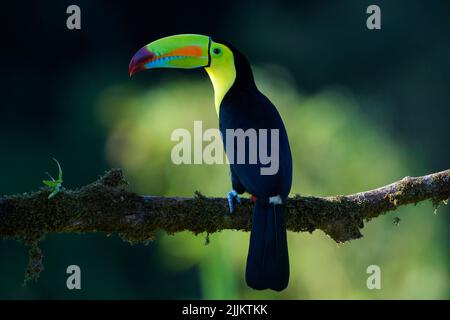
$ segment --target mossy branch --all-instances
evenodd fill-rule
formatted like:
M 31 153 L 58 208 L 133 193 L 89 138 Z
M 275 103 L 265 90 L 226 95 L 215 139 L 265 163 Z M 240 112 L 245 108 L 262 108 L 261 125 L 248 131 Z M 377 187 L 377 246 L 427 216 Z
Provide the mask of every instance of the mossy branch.
M 113 169 L 93 183 L 76 190 L 62 189 L 55 197 L 48 199 L 50 190 L 46 188 L 33 193 L 0 197 L 0 238 L 9 238 L 21 240 L 33 249 L 30 258 L 29 277 L 39 274 L 41 264 L 31 259 L 33 254 L 39 262 L 43 258 L 36 243 L 48 233 L 68 233 L 103 232 L 107 234 L 116 233 L 129 242 L 145 242 L 154 239 L 155 230 L 163 230 L 170 234 L 181 231 L 189 230 L 196 234 L 204 232 L 211 233 L 227 229 L 248 231 L 251 224 L 252 201 L 242 198 L 242 203 L 232 215 L 228 214 L 227 200 L 223 198 L 208 198 L 197 192 L 192 198 L 172 197 L 142 196 L 126 190 L 126 182 L 120 169 Z M 337 242 L 343 242 L 362 237 L 360 230 L 364 226 L 364 222 L 395 209 L 399 206 L 431 199 L 436 206 L 450 197 L 450 169 L 421 177 L 408 177 L 384 187 L 351 195 L 326 197 L 294 196 L 286 201 L 287 228 L 295 232 L 304 231 L 311 232 L 319 228 Z

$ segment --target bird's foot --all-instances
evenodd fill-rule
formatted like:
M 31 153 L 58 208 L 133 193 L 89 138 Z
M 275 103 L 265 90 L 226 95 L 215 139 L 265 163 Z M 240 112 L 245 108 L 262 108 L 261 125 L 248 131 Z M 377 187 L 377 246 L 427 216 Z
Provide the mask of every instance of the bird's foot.
M 241 202 L 241 200 L 238 194 L 235 190 L 230 190 L 232 191 L 228 192 L 227 197 L 228 201 L 229 209 L 230 214 L 234 212 L 234 201 L 235 199 L 238 204 L 242 203 Z

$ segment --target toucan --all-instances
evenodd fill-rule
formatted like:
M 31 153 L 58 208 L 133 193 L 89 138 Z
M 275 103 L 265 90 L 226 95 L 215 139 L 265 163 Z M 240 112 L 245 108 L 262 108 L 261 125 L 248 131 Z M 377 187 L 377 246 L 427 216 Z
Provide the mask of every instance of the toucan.
M 268 164 L 260 160 L 251 162 L 248 155 L 244 156 L 244 161 L 230 161 L 232 189 L 227 195 L 230 212 L 234 213 L 234 205 L 240 203 L 239 194 L 246 192 L 250 194 L 254 202 L 250 239 L 245 278 L 248 285 L 255 290 L 271 289 L 279 292 L 287 287 L 289 280 L 289 263 L 285 217 L 283 207 L 291 188 L 292 178 L 292 158 L 287 133 L 281 117 L 276 108 L 268 98 L 257 89 L 250 64 L 243 54 L 228 42 L 208 36 L 195 34 L 182 34 L 161 38 L 146 45 L 136 52 L 129 65 L 129 76 L 146 69 L 161 68 L 179 68 L 183 69 L 204 68 L 208 74 L 214 87 L 215 106 L 219 119 L 219 126 L 227 156 L 239 152 L 236 144 L 227 143 L 227 130 L 241 130 L 246 133 L 249 128 L 259 133 L 263 129 L 276 132 L 278 137 L 275 141 L 278 152 L 278 170 L 272 174 L 262 174 L 261 169 Z M 250 141 L 246 138 L 244 150 L 248 152 Z M 263 141 L 260 134 L 257 141 Z M 257 143 L 257 148 L 261 148 L 261 143 Z

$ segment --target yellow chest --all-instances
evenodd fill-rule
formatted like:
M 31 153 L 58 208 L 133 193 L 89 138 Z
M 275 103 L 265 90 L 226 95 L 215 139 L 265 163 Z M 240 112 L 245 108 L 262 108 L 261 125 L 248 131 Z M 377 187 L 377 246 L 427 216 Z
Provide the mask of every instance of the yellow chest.
M 215 104 L 216 111 L 219 116 L 220 105 L 225 95 L 232 86 L 235 80 L 236 76 L 236 72 L 233 61 L 230 61 L 232 65 L 228 64 L 222 64 L 212 65 L 209 67 L 205 68 L 210 78 L 214 88 Z

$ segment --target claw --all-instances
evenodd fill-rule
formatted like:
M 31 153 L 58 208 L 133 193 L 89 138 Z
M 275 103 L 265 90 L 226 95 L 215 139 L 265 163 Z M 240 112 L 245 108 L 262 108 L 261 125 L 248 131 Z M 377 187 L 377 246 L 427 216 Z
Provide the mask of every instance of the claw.
M 235 190 L 230 190 L 232 191 L 228 192 L 227 197 L 229 208 L 230 214 L 234 212 L 234 201 L 235 199 L 238 204 L 242 203 L 241 202 L 241 200 L 238 194 Z

